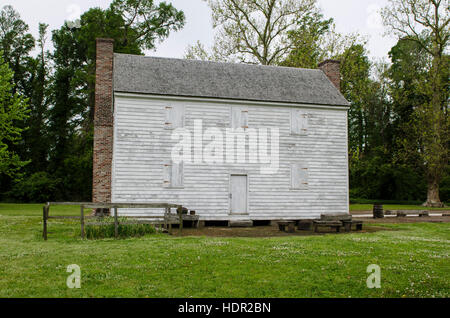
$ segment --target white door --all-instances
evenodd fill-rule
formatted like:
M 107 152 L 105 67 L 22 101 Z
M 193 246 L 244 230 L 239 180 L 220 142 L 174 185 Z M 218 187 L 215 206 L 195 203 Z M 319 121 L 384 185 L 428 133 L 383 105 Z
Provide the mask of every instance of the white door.
M 247 214 L 247 175 L 231 175 L 231 182 L 230 186 L 231 186 L 230 192 L 231 204 L 231 214 Z

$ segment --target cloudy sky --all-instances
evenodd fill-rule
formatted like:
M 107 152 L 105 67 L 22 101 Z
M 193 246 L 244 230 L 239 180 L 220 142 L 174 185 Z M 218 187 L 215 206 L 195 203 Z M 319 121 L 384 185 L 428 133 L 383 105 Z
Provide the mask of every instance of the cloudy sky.
M 318 0 L 325 16 L 334 18 L 339 32 L 348 33 L 357 32 L 369 38 L 368 48 L 373 59 L 386 58 L 388 51 L 395 43 L 395 38 L 383 36 L 385 31 L 381 23 L 378 10 L 386 4 L 388 0 Z M 184 54 L 187 46 L 199 40 L 206 45 L 211 45 L 214 33 L 212 26 L 209 8 L 203 0 L 166 0 L 185 12 L 187 19 L 186 24 L 183 30 L 173 34 L 166 40 L 158 46 L 156 51 L 147 52 L 147 55 L 181 58 Z M 111 0 L 3 0 L 1 4 L 10 4 L 20 13 L 22 17 L 30 26 L 30 31 L 37 36 L 38 22 L 44 22 L 49 24 L 51 30 L 59 28 L 67 20 L 74 20 L 83 12 L 92 7 L 107 8 Z

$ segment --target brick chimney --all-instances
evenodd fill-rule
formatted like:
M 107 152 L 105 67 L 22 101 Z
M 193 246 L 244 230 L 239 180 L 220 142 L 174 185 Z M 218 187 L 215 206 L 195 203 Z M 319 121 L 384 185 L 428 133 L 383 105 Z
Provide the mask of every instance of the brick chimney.
M 93 203 L 107 203 L 111 202 L 111 183 L 113 144 L 113 49 L 114 40 L 108 39 L 99 38 L 95 41 L 97 46 L 96 65 L 95 102 L 94 121 L 94 137 L 93 160 Z M 109 212 L 107 211 L 96 211 L 99 212 Z
M 326 75 L 338 90 L 340 91 L 340 83 L 341 79 L 340 68 L 340 61 L 328 59 L 322 62 L 318 65 L 319 67 Z

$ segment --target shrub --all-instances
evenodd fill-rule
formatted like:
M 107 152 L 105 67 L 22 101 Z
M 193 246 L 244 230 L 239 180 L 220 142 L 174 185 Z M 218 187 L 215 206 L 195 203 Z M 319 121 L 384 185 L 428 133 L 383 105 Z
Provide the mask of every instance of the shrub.
M 12 188 L 12 190 L 6 193 L 6 197 L 23 202 L 33 202 L 40 203 L 55 200 L 55 196 L 62 180 L 53 178 L 45 172 L 39 172 L 31 175 L 16 183 Z
M 350 203 L 353 204 L 370 204 L 399 205 L 419 205 L 423 204 L 423 201 L 412 200 L 408 201 L 404 200 L 384 200 L 368 199 L 354 198 L 350 197 Z
M 102 223 L 97 225 L 86 225 L 85 230 L 86 238 L 92 239 L 114 238 L 115 234 L 114 217 L 104 217 L 96 220 L 96 223 Z M 135 237 L 140 237 L 148 234 L 152 234 L 156 233 L 155 226 L 148 224 L 119 224 L 122 222 L 126 222 L 131 220 L 121 217 L 123 218 L 119 218 L 118 234 L 120 238 Z
M 375 149 L 371 157 L 366 157 L 360 158 L 353 156 L 350 161 L 350 196 L 354 198 L 405 201 L 424 201 L 426 198 L 426 182 L 422 172 L 409 165 L 392 163 L 389 157 L 381 149 Z

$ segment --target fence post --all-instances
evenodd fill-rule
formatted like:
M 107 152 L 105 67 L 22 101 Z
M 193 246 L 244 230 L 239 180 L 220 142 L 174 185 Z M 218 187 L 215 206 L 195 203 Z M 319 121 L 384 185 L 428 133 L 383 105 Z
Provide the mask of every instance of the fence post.
M 168 211 L 169 215 L 168 213 L 168 230 L 169 234 L 172 234 L 172 223 L 171 210 L 169 207 Z
M 180 221 L 179 228 L 179 232 L 181 233 L 183 229 L 183 207 L 181 206 L 179 206 L 177 210 L 178 210 L 179 214 L 179 223 Z
M 118 210 L 115 206 L 114 211 L 114 216 L 115 232 L 115 238 L 117 239 L 119 235 L 118 230 Z
M 84 239 L 85 237 L 85 231 L 84 224 L 85 226 L 84 213 L 84 207 L 85 206 L 81 205 L 80 210 L 81 214 L 80 218 L 81 228 L 81 238 Z
M 46 242 L 47 240 L 47 219 L 48 215 L 47 210 L 47 206 L 44 206 L 43 209 L 43 237 Z
M 165 208 L 164 223 L 164 228 L 165 230 L 169 230 L 168 223 L 170 220 L 169 221 L 170 213 L 170 208 L 168 207 Z

